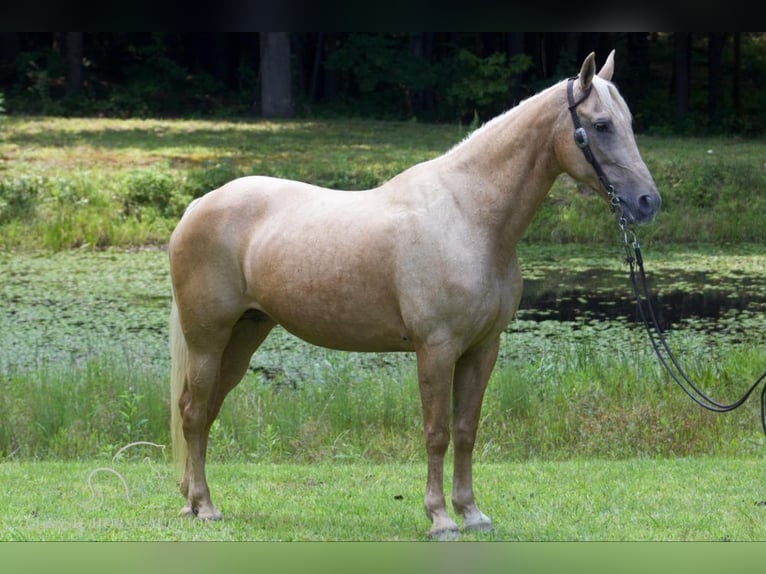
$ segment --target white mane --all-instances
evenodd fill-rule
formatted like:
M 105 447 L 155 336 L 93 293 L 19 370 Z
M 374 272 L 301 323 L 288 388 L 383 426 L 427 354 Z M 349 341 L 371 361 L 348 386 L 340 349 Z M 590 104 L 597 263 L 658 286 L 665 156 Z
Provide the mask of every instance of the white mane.
M 475 136 L 489 129 L 496 124 L 504 121 L 510 116 L 521 112 L 523 107 L 530 102 L 556 88 L 559 84 L 555 84 L 523 100 L 513 107 L 489 120 L 468 134 L 459 142 L 447 151 L 444 155 L 447 155 L 467 142 Z
M 595 90 L 601 104 L 611 115 L 630 124 L 632 120 L 630 110 L 614 84 L 596 75 L 592 81 L 592 85 Z M 509 116 L 521 113 L 526 105 L 538 98 L 559 87 L 562 82 L 559 82 L 523 100 L 515 106 L 491 119 L 467 135 L 444 154 L 449 154 L 476 136 L 509 118 Z

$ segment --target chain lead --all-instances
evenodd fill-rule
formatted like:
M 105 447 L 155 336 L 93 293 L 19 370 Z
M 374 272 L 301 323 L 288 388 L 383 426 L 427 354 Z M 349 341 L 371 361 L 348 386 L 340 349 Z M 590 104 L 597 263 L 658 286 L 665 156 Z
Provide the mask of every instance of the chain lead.
M 619 228 L 622 233 L 624 246 L 626 253 L 626 262 L 630 267 L 630 278 L 637 304 L 637 308 L 658 359 L 669 375 L 696 404 L 710 411 L 721 413 L 732 411 L 744 404 L 759 384 L 766 380 L 766 371 L 761 375 L 744 394 L 741 398 L 730 404 L 717 402 L 704 393 L 689 377 L 683 369 L 665 339 L 652 304 L 641 252 L 636 234 L 633 228 L 622 216 L 617 221 Z M 761 391 L 761 426 L 766 435 L 766 384 Z M 632 251 L 628 239 L 628 231 L 632 236 Z

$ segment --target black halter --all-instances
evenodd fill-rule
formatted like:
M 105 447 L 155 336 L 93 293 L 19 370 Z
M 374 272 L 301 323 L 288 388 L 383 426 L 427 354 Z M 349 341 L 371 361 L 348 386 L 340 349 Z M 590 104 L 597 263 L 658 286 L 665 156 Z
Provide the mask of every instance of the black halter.
M 575 129 L 573 134 L 575 143 L 582 151 L 586 159 L 593 167 L 598 177 L 608 196 L 611 208 L 613 212 L 620 212 L 617 216 L 621 217 L 621 211 L 620 200 L 614 187 L 609 181 L 606 175 L 590 149 L 587 131 L 583 128 L 578 115 L 576 111 L 576 107 L 586 100 L 590 94 L 592 89 L 592 83 L 578 101 L 574 101 L 574 82 L 579 78 L 576 76 L 568 79 L 567 90 L 568 106 L 572 119 L 573 124 Z

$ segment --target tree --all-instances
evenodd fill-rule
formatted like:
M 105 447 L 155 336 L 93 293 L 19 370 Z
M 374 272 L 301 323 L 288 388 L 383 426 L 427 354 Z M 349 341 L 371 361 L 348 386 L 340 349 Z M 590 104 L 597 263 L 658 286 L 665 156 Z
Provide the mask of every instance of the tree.
M 673 56 L 673 76 L 671 93 L 673 97 L 675 112 L 679 119 L 683 119 L 689 111 L 691 76 L 691 33 L 679 32 L 674 35 Z
M 83 32 L 67 32 L 65 42 L 66 76 L 65 84 L 67 96 L 76 96 L 82 91 L 83 85 Z
M 732 90 L 732 101 L 735 115 L 739 117 L 743 116 L 742 87 L 742 77 L 741 73 L 742 63 L 742 32 L 735 32 L 733 36 L 733 67 Z
M 260 32 L 260 68 L 261 78 L 260 87 L 262 115 L 267 118 L 290 117 L 294 116 L 294 105 L 292 91 L 291 61 L 290 41 L 287 32 Z
M 710 123 L 715 124 L 720 120 L 723 101 L 723 67 L 722 58 L 725 41 L 724 34 L 719 32 L 712 32 L 708 34 L 708 114 Z

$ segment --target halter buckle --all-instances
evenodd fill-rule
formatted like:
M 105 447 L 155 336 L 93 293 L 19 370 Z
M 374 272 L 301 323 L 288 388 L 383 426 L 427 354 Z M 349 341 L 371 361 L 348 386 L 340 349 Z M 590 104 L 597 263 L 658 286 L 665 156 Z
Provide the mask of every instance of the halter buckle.
M 579 127 L 575 129 L 573 134 L 574 140 L 578 148 L 583 149 L 587 148 L 589 144 L 589 140 L 588 135 L 586 131 L 583 127 Z

